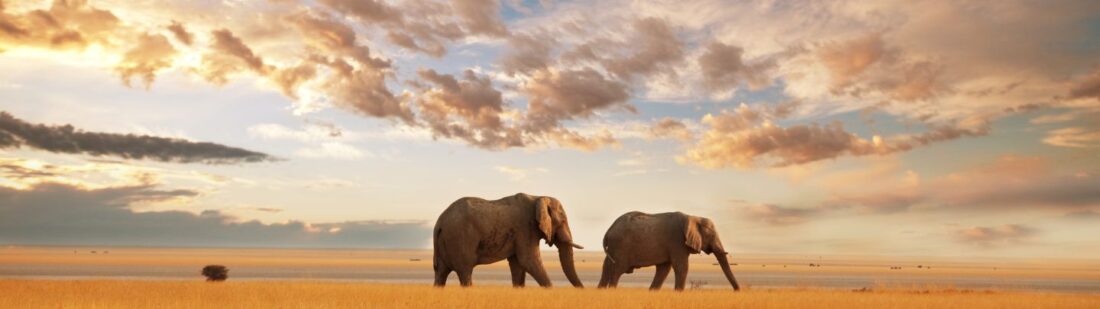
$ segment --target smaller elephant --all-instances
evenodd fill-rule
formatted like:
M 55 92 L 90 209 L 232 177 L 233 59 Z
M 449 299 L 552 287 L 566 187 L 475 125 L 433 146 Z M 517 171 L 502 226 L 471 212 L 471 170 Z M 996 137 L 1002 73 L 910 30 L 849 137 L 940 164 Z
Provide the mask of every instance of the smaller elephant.
M 699 253 L 713 254 L 734 290 L 741 289 L 730 268 L 727 255 L 712 221 L 706 218 L 688 215 L 680 212 L 649 214 L 635 211 L 624 214 L 617 219 L 606 232 L 603 243 L 606 256 L 598 288 L 616 287 L 621 276 L 625 273 L 632 273 L 635 268 L 657 266 L 656 273 L 650 288 L 654 290 L 660 289 L 670 270 L 675 271 L 675 290 L 683 290 L 686 282 L 689 255 Z

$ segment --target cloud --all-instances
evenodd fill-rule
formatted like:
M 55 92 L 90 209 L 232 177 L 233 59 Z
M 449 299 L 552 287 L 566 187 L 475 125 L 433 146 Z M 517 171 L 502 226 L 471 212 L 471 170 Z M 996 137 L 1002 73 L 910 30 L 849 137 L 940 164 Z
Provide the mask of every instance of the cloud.
M 357 148 L 350 145 L 338 142 L 325 142 L 320 144 L 317 148 L 306 148 L 300 149 L 295 152 L 295 155 L 300 157 L 318 159 L 335 159 L 350 160 L 373 156 L 373 154 L 362 151 Z
M 269 213 L 279 213 L 284 211 L 285 210 L 280 208 L 264 207 L 249 207 L 243 209 Z
M 1091 220 L 1100 219 L 1100 211 L 1094 210 L 1078 210 L 1074 211 L 1068 212 L 1064 215 L 1066 218 L 1080 220 Z
M 131 86 L 131 77 L 140 77 L 144 83 L 146 88 L 150 87 L 155 78 L 157 72 L 168 68 L 172 65 L 173 58 L 177 52 L 164 36 L 157 34 L 141 34 L 137 40 L 137 44 L 123 55 L 123 59 L 116 66 L 116 71 L 127 86 Z
M 881 33 L 875 33 L 845 41 L 827 43 L 818 48 L 817 56 L 830 73 L 831 79 L 831 90 L 836 94 L 845 94 L 861 96 L 870 91 L 879 91 L 896 100 L 906 102 L 928 99 L 947 89 L 939 80 L 940 68 L 937 64 L 928 60 L 916 60 L 907 58 L 901 50 L 887 47 Z
M 26 166 L 21 160 L 10 160 L 0 158 L 0 174 L 5 178 L 11 178 L 17 180 L 21 180 L 37 178 L 55 177 L 61 175 L 59 172 L 53 171 L 53 166 L 47 165 L 40 168 L 34 168 Z
M 348 0 L 320 0 L 319 2 L 331 8 L 336 11 L 355 17 L 367 22 L 399 23 L 403 20 L 403 16 L 399 10 L 391 6 L 384 1 L 366 0 L 362 1 Z
M 708 168 L 722 168 L 726 167 L 745 168 L 753 167 L 759 159 L 766 159 L 772 162 L 770 166 L 781 166 L 798 165 L 820 160 L 834 158 L 845 154 L 862 155 L 878 152 L 882 144 L 863 139 L 846 131 L 841 123 L 835 122 L 823 126 L 816 124 L 781 127 L 766 119 L 769 115 L 750 108 L 746 105 L 742 105 L 734 111 L 724 110 L 718 115 L 708 114 L 700 122 L 710 127 L 704 133 L 702 138 L 683 155 L 678 158 L 681 162 L 694 164 Z
M 120 187 L 90 190 L 59 184 L 40 184 L 28 190 L 18 190 L 0 187 L 0 243 L 42 245 L 117 245 L 140 246 L 287 247 L 331 248 L 336 247 L 371 248 L 422 248 L 427 246 L 431 228 L 423 222 L 353 221 L 329 223 L 308 223 L 300 221 L 267 224 L 256 221 L 243 221 L 214 210 L 206 210 L 198 214 L 182 211 L 156 211 L 136 212 L 132 210 L 133 204 L 152 203 L 174 198 L 193 196 L 196 192 L 185 190 L 162 191 L 148 186 Z
M 207 74 L 206 78 L 212 82 L 219 84 L 225 84 L 227 81 L 225 74 L 229 73 L 239 71 L 242 66 L 260 75 L 266 74 L 270 69 L 264 62 L 262 58 L 254 53 L 251 48 L 244 44 L 241 39 L 236 36 L 230 31 L 226 29 L 219 29 L 211 32 L 212 36 L 214 40 L 211 44 L 211 52 L 205 55 L 203 59 L 204 65 L 206 70 L 210 70 Z
M 334 11 L 353 18 L 368 28 L 380 27 L 385 30 L 387 40 L 392 44 L 436 57 L 445 56 L 447 49 L 447 43 L 465 38 L 471 35 L 505 36 L 508 32 L 499 15 L 500 6 L 498 1 L 466 0 L 450 2 L 426 1 L 410 1 L 391 5 L 383 1 L 321 0 L 321 4 L 330 8 Z
M 330 123 L 312 121 L 300 129 L 294 129 L 278 124 L 267 123 L 254 125 L 248 128 L 248 135 L 267 140 L 290 140 L 309 145 L 304 148 L 300 148 L 294 152 L 294 156 L 315 159 L 330 159 L 351 160 L 374 156 L 373 154 L 346 143 L 347 141 L 359 140 L 368 137 L 358 132 L 345 132 L 342 128 Z
M 508 166 L 497 166 L 493 168 L 496 170 L 496 171 L 506 175 L 513 181 L 521 181 L 526 180 L 529 175 L 536 173 L 548 173 L 549 170 L 542 168 L 533 168 L 527 169 Z
M 1037 157 L 1002 156 L 993 162 L 939 177 L 915 182 L 911 180 L 900 186 L 883 188 L 875 191 L 840 194 L 833 199 L 824 203 L 823 208 L 842 209 L 854 208 L 870 212 L 888 213 L 914 210 L 964 212 L 998 212 L 1010 209 L 1014 211 L 1059 212 L 1100 209 L 1100 187 L 1097 176 L 1086 172 L 1075 172 L 1068 174 L 1058 171 L 1045 158 Z M 886 178 L 879 182 L 888 182 Z
M 510 75 L 514 75 L 518 73 L 529 74 L 533 72 L 549 68 L 555 61 L 551 54 L 555 46 L 558 42 L 548 34 L 544 33 L 526 34 L 514 34 L 508 38 L 508 46 L 510 47 L 500 61 L 503 72 Z
M 6 112 L 0 112 L 0 148 L 10 148 L 25 147 L 57 153 L 84 154 L 95 156 L 112 156 L 130 159 L 147 159 L 166 162 L 219 164 L 271 161 L 276 159 L 271 156 L 263 153 L 206 142 L 194 142 L 176 138 L 170 138 L 142 135 L 90 132 L 79 130 L 70 125 L 56 126 L 29 123 L 17 118 Z
M 770 110 L 750 107 L 743 104 L 734 110 L 723 110 L 718 114 L 706 114 L 701 122 L 709 127 L 699 141 L 678 158 L 679 162 L 699 165 L 706 168 L 752 168 L 762 161 L 768 166 L 781 167 L 802 164 L 845 156 L 882 155 L 910 150 L 917 147 L 967 136 L 980 136 L 988 133 L 988 123 L 973 120 L 969 127 L 931 126 L 928 131 L 915 135 L 903 135 L 886 138 L 876 135 L 868 140 L 847 131 L 838 120 L 824 125 L 814 123 L 782 127 L 772 121 L 787 113 L 783 104 Z
M 1036 117 L 1031 119 L 1029 123 L 1038 125 L 1045 124 L 1061 123 L 1071 121 L 1075 119 L 1079 116 L 1079 113 L 1073 112 L 1066 112 L 1068 113 L 1054 114 L 1049 114 Z
M 50 49 L 85 49 L 89 44 L 107 42 L 113 33 L 120 25 L 120 21 L 114 14 L 109 11 L 87 6 L 85 1 L 71 1 L 55 0 L 48 9 L 35 9 L 19 14 L 12 14 L 5 12 L 5 8 L 0 2 L 0 50 L 10 46 L 31 46 Z
M 855 78 L 881 59 L 885 57 L 886 51 L 883 41 L 879 35 L 869 35 L 864 37 L 842 42 L 836 42 L 823 45 L 817 52 L 817 56 L 829 71 L 831 75 L 832 83 L 831 87 L 837 91 L 853 83 Z
M 495 0 L 458 0 L 451 3 L 455 11 L 462 20 L 468 32 L 472 34 L 483 34 L 493 36 L 503 36 L 509 34 L 501 19 L 500 14 L 500 2 Z
M 305 126 L 301 129 L 293 129 L 279 124 L 267 123 L 250 126 L 247 130 L 250 136 L 271 140 L 292 140 L 300 142 L 307 142 L 328 141 L 346 138 L 354 138 L 359 133 L 351 134 L 346 134 L 354 136 L 346 136 L 343 129 L 332 124 L 326 123 L 311 123 Z
M 766 62 L 752 64 L 746 63 L 743 58 L 744 50 L 740 47 L 727 45 L 720 42 L 713 42 L 707 45 L 706 50 L 698 59 L 697 63 L 701 69 L 705 87 L 712 92 L 722 92 L 737 88 L 743 82 L 753 89 L 765 87 L 771 82 L 765 71 L 771 68 L 774 64 Z
M 638 46 L 637 50 L 625 57 L 611 57 L 604 60 L 604 67 L 613 75 L 622 79 L 629 80 L 636 76 L 646 76 L 658 72 L 662 72 L 672 75 L 671 66 L 683 60 L 684 54 L 683 44 L 671 27 L 666 21 L 652 17 L 636 20 L 633 25 L 637 37 L 630 41 L 630 46 Z
M 422 70 L 418 72 L 422 80 L 433 86 L 424 90 L 418 101 L 422 118 L 427 122 L 435 137 L 458 138 L 478 147 L 489 149 L 500 149 L 512 147 L 522 147 L 524 143 L 520 131 L 511 126 L 506 126 L 500 115 L 504 112 L 504 104 L 501 92 L 493 88 L 492 83 L 488 77 L 479 76 L 471 70 L 466 70 L 460 80 L 451 75 L 438 73 L 433 70 Z
M 762 222 L 771 225 L 778 226 L 799 224 L 807 222 L 811 216 L 815 215 L 819 211 L 816 209 L 806 209 L 785 207 L 772 204 L 756 204 L 754 205 L 748 205 L 742 208 L 745 218 L 752 221 Z
M 793 117 L 828 116 L 873 107 L 906 123 L 930 127 L 929 136 L 910 136 L 909 147 L 960 133 L 976 137 L 985 133 L 967 124 L 975 118 L 991 123 L 1015 107 L 1094 98 L 1098 73 L 1078 76 L 1082 68 L 1097 65 L 1093 52 L 1073 47 L 1095 41 L 1078 25 L 1091 18 L 1097 4 L 1082 1 L 1058 6 L 1041 6 L 1026 2 L 962 5 L 938 1 L 915 6 L 903 1 L 841 2 L 834 5 L 785 6 L 756 0 L 741 3 L 701 0 L 689 3 L 618 1 L 553 5 L 531 16 L 504 21 L 499 1 L 370 1 L 324 0 L 312 2 L 165 4 L 160 6 L 116 6 L 97 8 L 82 1 L 56 1 L 44 8 L 23 2 L 0 10 L 0 48 L 90 52 L 118 62 L 109 64 L 126 85 L 137 79 L 148 87 L 160 73 L 178 70 L 224 85 L 236 77 L 257 77 L 261 86 L 271 86 L 293 101 L 295 114 L 336 107 L 370 118 L 394 120 L 398 126 L 435 126 L 439 138 L 456 139 L 484 150 L 552 144 L 588 150 L 615 144 L 613 135 L 586 135 L 571 126 L 598 118 L 595 113 L 556 114 L 553 118 L 538 110 L 551 92 L 536 90 L 566 77 L 591 76 L 589 89 L 571 87 L 567 100 L 596 111 L 632 108 L 628 101 L 638 93 L 651 101 L 699 102 L 711 98 L 723 98 L 744 84 L 751 88 L 775 84 L 769 91 L 806 104 Z M 514 102 L 529 102 L 527 113 L 518 120 L 507 117 L 524 109 L 510 110 L 506 101 L 501 116 L 505 131 L 476 128 L 478 119 L 449 114 L 442 118 L 437 111 L 441 105 L 422 106 L 411 84 L 432 84 L 417 73 L 422 55 L 441 58 L 440 63 L 451 63 L 446 50 L 457 45 L 498 59 L 480 59 L 470 66 L 482 80 L 493 76 L 504 97 L 522 96 Z M 819 134 L 845 139 L 830 124 L 779 126 L 775 120 L 769 134 Z M 190 18 L 212 12 L 236 12 L 215 25 L 210 20 Z M 997 38 L 999 33 L 1019 33 L 1021 40 L 974 40 L 974 37 Z M 890 139 L 894 152 L 906 149 L 904 140 Z M 465 81 L 464 71 L 435 71 Z M 1055 48 L 1067 51 L 1055 58 L 1048 50 Z M 831 158 L 830 152 L 804 159 Z M 974 21 L 971 16 L 982 14 L 990 18 Z M 500 64 L 486 69 L 483 60 Z
M 673 138 L 682 141 L 690 141 L 694 139 L 694 133 L 681 121 L 673 118 L 665 117 L 653 124 L 649 129 L 650 136 L 654 138 Z
M 1085 148 L 1100 147 L 1100 131 L 1093 130 L 1085 127 L 1069 127 L 1048 131 L 1046 137 L 1043 138 L 1042 142 L 1049 145 L 1061 147 L 1078 148 Z
M 188 46 L 192 45 L 194 38 L 193 34 L 187 30 L 185 26 L 177 21 L 173 20 L 171 24 L 166 27 L 172 34 L 174 38 L 181 43 Z
M 611 80 L 606 79 L 601 73 L 591 69 L 577 70 L 540 72 L 525 86 L 524 90 L 530 97 L 525 129 L 529 131 L 542 131 L 552 128 L 560 127 L 561 121 L 591 117 L 596 111 L 614 108 L 619 108 L 634 112 L 635 108 L 627 102 L 629 95 L 624 84 Z
M 168 169 L 132 164 L 122 161 L 95 159 L 84 159 L 78 164 L 53 163 L 41 160 L 0 157 L 0 187 L 8 187 L 23 190 L 44 183 L 62 184 L 85 189 L 98 189 L 114 187 L 146 186 L 156 184 L 166 179 L 171 179 L 177 183 L 197 186 L 203 188 L 219 187 L 233 182 L 250 183 L 248 180 L 220 175 L 194 170 L 175 168 Z
M 1100 70 L 1096 70 L 1096 71 L 1077 81 L 1072 87 L 1068 97 L 1071 99 L 1094 98 L 1100 101 Z
M 987 227 L 977 226 L 954 231 L 955 239 L 962 243 L 983 247 L 991 247 L 1007 245 L 1013 245 L 1022 243 L 1037 235 L 1038 231 L 1034 228 L 1019 224 L 1008 224 L 994 227 Z
M 359 43 L 356 39 L 356 34 L 351 27 L 326 14 L 309 14 L 303 13 L 289 16 L 285 19 L 295 26 L 299 32 L 306 40 L 305 44 L 325 53 L 308 54 L 305 58 L 306 62 L 292 71 L 284 71 L 292 78 L 279 78 L 283 81 L 294 81 L 277 83 L 292 97 L 296 97 L 295 86 L 318 77 L 311 85 L 337 105 L 366 116 L 384 118 L 397 118 L 408 124 L 415 123 L 413 109 L 391 91 L 386 84 L 390 71 L 391 63 L 374 55 L 368 47 Z
M 589 151 L 619 144 L 609 130 L 602 128 L 584 134 L 566 127 L 562 122 L 594 118 L 599 111 L 618 109 L 634 111 L 634 107 L 627 102 L 629 96 L 625 85 L 605 78 L 601 73 L 591 69 L 559 72 L 555 70 L 540 71 L 522 85 L 522 91 L 530 96 L 526 111 L 508 109 L 504 103 L 502 93 L 494 88 L 490 79 L 471 70 L 466 70 L 461 77 L 439 73 L 433 70 L 421 70 L 418 74 L 421 80 L 411 84 L 421 90 L 416 100 L 421 112 L 420 117 L 425 121 L 435 137 L 457 138 L 479 148 L 494 150 L 550 143 L 563 147 Z

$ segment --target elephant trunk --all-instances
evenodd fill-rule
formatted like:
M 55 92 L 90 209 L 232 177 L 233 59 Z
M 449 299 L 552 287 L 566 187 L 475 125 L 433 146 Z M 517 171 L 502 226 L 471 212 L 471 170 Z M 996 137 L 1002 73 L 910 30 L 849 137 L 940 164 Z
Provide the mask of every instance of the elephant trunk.
M 715 252 L 714 254 L 719 264 L 727 279 L 732 286 L 735 291 L 739 291 L 740 289 L 739 285 L 736 280 L 731 270 L 727 257 L 727 253 L 723 252 Z
M 560 262 L 564 273 L 572 285 L 578 288 L 582 288 L 583 284 L 578 277 L 574 262 L 574 257 L 573 250 L 574 244 L 570 241 L 563 241 L 556 246 L 558 246 Z

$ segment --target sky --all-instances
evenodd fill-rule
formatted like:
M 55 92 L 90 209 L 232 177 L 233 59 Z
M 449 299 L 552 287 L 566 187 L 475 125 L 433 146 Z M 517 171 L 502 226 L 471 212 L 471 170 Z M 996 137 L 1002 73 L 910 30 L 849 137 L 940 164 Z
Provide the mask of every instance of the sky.
M 712 218 L 732 254 L 951 256 L 1046 258 L 1100 258 L 1100 63 L 1100 1 L 595 1 L 378 0 L 162 1 L 0 1 L 0 244 L 240 247 L 429 248 L 430 229 L 439 213 L 459 197 L 503 198 L 519 192 L 557 197 L 564 205 L 577 243 L 597 249 L 607 227 L 623 212 L 679 212 Z

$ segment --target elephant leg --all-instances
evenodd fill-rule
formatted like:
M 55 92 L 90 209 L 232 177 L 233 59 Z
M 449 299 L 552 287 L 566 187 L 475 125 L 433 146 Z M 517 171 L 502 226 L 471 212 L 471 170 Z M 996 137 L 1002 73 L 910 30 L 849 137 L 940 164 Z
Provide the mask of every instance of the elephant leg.
M 622 275 L 632 270 L 632 266 L 631 268 L 624 260 L 625 259 L 621 259 L 616 261 L 613 265 L 612 269 L 609 273 L 610 276 L 608 282 L 608 287 L 617 287 L 617 286 Z
M 608 283 L 608 287 L 613 288 L 617 287 L 619 281 L 624 272 L 617 268 L 613 270 L 612 269 Z
M 552 287 L 551 281 L 550 281 L 542 262 L 537 243 L 533 246 L 517 247 L 516 258 L 520 263 L 520 266 L 530 274 L 541 287 Z
M 514 287 L 524 287 L 525 285 L 526 273 L 517 257 L 513 255 L 513 256 L 508 258 L 508 262 L 512 278 L 512 283 Z
M 685 287 L 688 270 L 688 260 L 685 258 L 677 261 L 672 262 L 673 271 L 675 272 L 675 290 L 682 291 Z
M 605 257 L 602 268 L 601 276 L 599 281 L 598 288 L 604 288 L 608 287 L 608 285 L 614 265 L 611 261 L 610 257 Z
M 462 267 L 455 270 L 457 272 L 461 285 L 464 287 L 472 286 L 472 275 L 473 267 Z
M 671 263 L 657 264 L 654 278 L 652 283 L 650 287 L 651 290 L 659 290 L 663 284 L 669 273 L 671 269 Z
M 438 287 L 442 287 L 446 285 L 446 282 L 452 270 L 448 267 L 444 265 L 440 265 L 438 270 L 436 270 L 435 275 L 435 280 L 434 285 Z
M 538 283 L 541 287 L 551 287 L 552 285 L 544 268 L 540 260 L 535 261 L 527 261 L 523 266 Z

